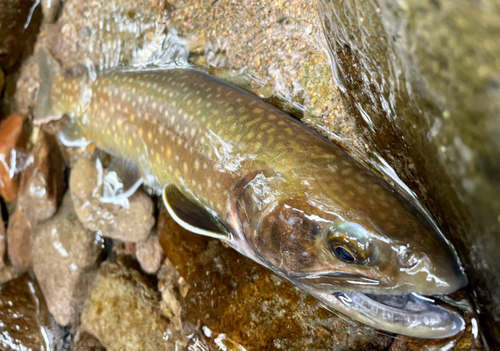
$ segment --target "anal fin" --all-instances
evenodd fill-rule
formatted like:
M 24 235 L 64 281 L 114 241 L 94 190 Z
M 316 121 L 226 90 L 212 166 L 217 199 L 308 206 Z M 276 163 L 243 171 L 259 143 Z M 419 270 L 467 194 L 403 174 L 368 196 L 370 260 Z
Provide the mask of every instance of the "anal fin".
M 171 217 L 182 227 L 194 233 L 227 241 L 232 239 L 232 235 L 222 223 L 214 215 L 186 196 L 175 186 L 171 184 L 164 187 L 163 194 L 164 203 Z

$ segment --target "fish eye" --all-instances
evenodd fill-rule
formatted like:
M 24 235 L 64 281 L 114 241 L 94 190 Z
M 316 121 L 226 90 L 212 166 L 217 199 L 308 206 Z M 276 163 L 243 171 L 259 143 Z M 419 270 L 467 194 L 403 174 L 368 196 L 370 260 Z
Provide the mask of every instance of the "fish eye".
M 342 246 L 337 246 L 334 248 L 332 248 L 336 256 L 345 262 L 350 263 L 354 262 L 356 260 L 355 257 L 354 253 L 352 252 L 350 248 Z
M 327 243 L 330 250 L 338 259 L 346 263 L 359 264 L 364 264 L 373 263 L 377 257 L 377 251 L 373 244 L 369 241 L 369 234 L 361 225 L 354 223 L 344 223 L 330 230 L 327 239 Z

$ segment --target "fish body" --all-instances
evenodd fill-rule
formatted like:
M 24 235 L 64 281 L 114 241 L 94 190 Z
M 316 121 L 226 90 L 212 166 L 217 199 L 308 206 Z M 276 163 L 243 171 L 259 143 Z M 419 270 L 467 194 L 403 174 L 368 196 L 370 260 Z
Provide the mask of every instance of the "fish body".
M 264 265 L 336 309 L 364 323 L 386 330 L 419 337 L 444 337 L 458 333 L 464 322 L 454 313 L 416 299 L 412 293 L 429 295 L 450 293 L 465 285 L 466 279 L 455 252 L 447 241 L 397 192 L 335 145 L 259 98 L 209 75 L 193 69 L 181 69 L 100 73 L 95 79 L 66 76 L 56 69 L 52 57 L 41 55 L 42 86 L 35 114 L 40 119 L 68 114 L 82 137 L 114 155 L 133 162 L 149 185 L 160 189 L 167 186 L 175 191 L 166 192 L 166 204 L 177 221 L 202 233 L 216 232 L 219 225 L 222 238 L 243 254 Z M 205 226 L 193 219 L 198 214 L 210 217 L 215 226 Z

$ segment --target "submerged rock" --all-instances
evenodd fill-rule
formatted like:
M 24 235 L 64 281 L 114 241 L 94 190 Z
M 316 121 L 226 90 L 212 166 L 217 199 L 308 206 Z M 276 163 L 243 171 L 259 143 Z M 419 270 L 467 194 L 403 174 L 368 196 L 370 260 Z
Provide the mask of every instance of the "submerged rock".
M 18 204 L 20 211 L 26 216 L 35 221 L 41 221 L 49 218 L 55 213 L 63 195 L 65 185 L 64 174 L 64 170 L 65 166 L 63 157 L 56 140 L 54 136 L 44 132 L 41 132 L 32 153 L 34 159 L 32 164 L 27 167 L 23 174 L 20 185 Z
M 77 317 L 89 287 L 94 276 L 101 250 L 102 240 L 93 232 L 84 228 L 76 216 L 70 194 L 66 193 L 60 209 L 54 217 L 38 226 L 35 231 L 32 243 L 33 268 L 44 294 L 49 310 L 59 324 L 64 325 L 74 322 Z
M 32 279 L 26 274 L 18 278 L 0 286 L 0 349 L 5 350 L 22 350 L 26 351 L 53 350 L 58 350 L 62 349 L 62 338 L 63 334 L 61 329 L 53 320 L 48 311 L 44 298 L 36 281 Z
M 25 216 L 20 212 L 17 209 L 9 218 L 7 233 L 8 254 L 11 264 L 16 272 L 24 272 L 31 268 L 32 264 L 31 242 L 32 226 L 30 219 Z
M 163 251 L 159 241 L 159 236 L 156 230 L 153 230 L 150 234 L 146 239 L 137 242 L 135 252 L 136 257 L 140 264 L 142 269 L 147 273 L 152 274 L 156 273 L 160 267 L 163 256 Z
M 305 350 L 324 349 L 347 350 L 384 350 L 391 344 L 392 338 L 367 327 L 348 322 L 327 310 L 316 300 L 275 275 L 270 271 L 231 249 L 223 247 L 219 241 L 188 232 L 176 224 L 165 210 L 158 219 L 158 231 L 160 235 L 160 241 L 167 257 L 178 270 L 182 279 L 177 289 L 186 293 L 185 298 L 179 298 L 179 307 L 167 300 L 167 305 L 172 312 L 177 314 L 181 311 L 182 321 L 208 328 L 212 337 L 209 342 L 215 343 L 216 336 L 220 334 L 250 350 L 265 349 L 284 349 Z M 160 283 L 171 280 L 163 277 Z
M 90 294 L 83 311 L 81 329 L 95 336 L 107 349 L 118 350 L 177 350 L 175 340 L 169 339 L 171 333 L 169 324 L 167 319 L 161 315 L 159 307 L 159 297 L 157 292 L 144 278 L 140 273 L 132 269 L 127 268 L 120 264 L 105 262 L 101 266 L 92 286 Z
M 75 206 L 76 213 L 85 227 L 91 230 L 97 231 L 101 231 L 104 236 L 128 242 L 137 242 L 146 238 L 150 232 L 155 222 L 153 215 L 154 211 L 154 207 L 152 199 L 141 191 L 136 191 L 128 200 L 128 208 L 119 205 L 102 203 L 99 199 L 102 195 L 102 190 L 103 178 L 106 173 L 100 174 L 96 167 L 96 163 L 87 159 L 80 159 L 75 165 L 71 173 L 70 182 L 70 187 L 71 193 Z

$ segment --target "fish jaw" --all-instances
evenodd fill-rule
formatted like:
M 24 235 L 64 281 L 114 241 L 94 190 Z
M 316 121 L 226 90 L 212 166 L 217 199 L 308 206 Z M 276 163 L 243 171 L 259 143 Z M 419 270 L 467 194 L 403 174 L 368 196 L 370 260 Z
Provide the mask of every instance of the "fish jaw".
M 394 295 L 369 295 L 357 292 L 349 293 L 335 293 L 331 294 L 309 291 L 309 293 L 337 311 L 357 321 L 377 329 L 418 338 L 435 339 L 447 338 L 456 335 L 465 329 L 465 322 L 459 314 L 446 308 L 435 305 L 433 300 L 416 294 Z

